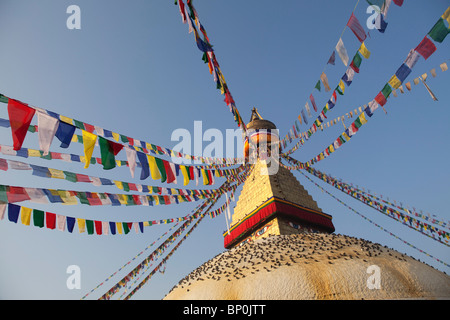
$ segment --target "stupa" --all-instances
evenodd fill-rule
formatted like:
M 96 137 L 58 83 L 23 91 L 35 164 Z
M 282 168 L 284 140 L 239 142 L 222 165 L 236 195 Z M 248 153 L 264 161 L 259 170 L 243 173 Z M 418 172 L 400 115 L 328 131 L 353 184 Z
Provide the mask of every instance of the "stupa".
M 245 146 L 244 155 L 250 159 L 252 151 L 258 154 L 251 173 L 247 178 L 235 207 L 230 226 L 224 233 L 224 246 L 227 250 L 203 264 L 184 278 L 163 299 L 200 300 L 258 300 L 343 299 L 450 299 L 450 276 L 406 255 L 377 243 L 344 235 L 335 234 L 331 215 L 324 213 L 291 172 L 283 167 L 271 167 L 276 163 L 266 160 L 276 152 L 273 142 L 277 140 L 276 127 L 271 121 L 263 119 L 254 108 L 248 126 L 249 132 Z

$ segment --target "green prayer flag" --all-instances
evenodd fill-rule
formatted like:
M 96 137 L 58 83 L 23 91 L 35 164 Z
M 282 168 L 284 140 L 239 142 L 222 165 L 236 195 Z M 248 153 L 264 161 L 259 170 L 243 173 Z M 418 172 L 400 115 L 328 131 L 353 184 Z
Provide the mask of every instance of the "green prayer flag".
M 86 218 L 86 226 L 88 234 L 91 235 L 94 233 L 94 221 L 92 220 L 87 220 Z
M 35 209 L 33 209 L 33 220 L 34 226 L 42 228 L 44 227 L 44 215 L 45 217 L 44 211 L 39 210 Z
M 359 117 L 354 121 L 354 123 L 356 128 L 360 128 L 362 125 L 362 124 Z
M 80 201 L 81 205 L 82 204 L 90 205 L 89 200 L 88 202 L 87 196 L 85 192 L 76 192 L 76 195 Z
M 392 89 L 388 83 L 386 83 L 386 84 L 382 90 L 381 91 L 384 97 L 387 99 L 390 94 L 392 91 Z
M 338 86 L 334 89 L 341 95 L 345 94 L 341 91 L 341 90 L 339 86 Z
M 65 175 L 65 180 L 67 180 L 73 182 L 77 182 L 76 174 L 71 172 L 63 171 L 63 172 Z
M 167 178 L 167 177 L 163 161 L 162 159 L 155 157 L 155 161 L 160 172 L 161 178 L 161 182 L 165 182 Z
M 78 128 L 79 128 L 83 130 L 85 130 L 85 127 L 83 122 L 79 121 L 74 119 L 73 122 L 74 125 Z
M 320 80 L 318 80 L 315 86 L 315 90 L 316 89 L 320 92 L 321 91 L 321 87 Z
M 129 185 L 130 184 L 126 182 L 122 182 L 123 190 L 127 192 L 130 191 Z
M 98 136 L 98 140 L 100 148 L 102 164 L 103 165 L 103 169 L 108 170 L 116 167 L 116 163 L 114 154 L 110 145 L 110 142 L 106 139 L 100 136 Z
M 128 137 L 125 136 L 120 134 L 121 141 L 124 143 L 128 143 L 127 144 L 129 143 Z
M 355 65 L 358 69 L 360 67 L 362 60 L 362 59 L 359 53 L 357 52 L 353 58 L 352 63 L 353 61 L 354 67 Z
M 428 34 L 433 40 L 437 42 L 442 43 L 444 39 L 450 31 L 450 29 L 446 27 L 444 21 L 441 17 L 436 23 L 433 27 Z
M 0 95 L 0 102 L 4 103 L 8 103 L 9 99 L 5 96 L 1 94 Z
M 122 225 L 123 225 L 123 229 L 125 234 L 128 234 L 130 230 L 127 223 L 125 222 L 123 222 Z
M 8 203 L 7 192 L 6 194 L 7 188 L 8 187 L 4 185 L 0 185 L 0 202 L 4 203 Z

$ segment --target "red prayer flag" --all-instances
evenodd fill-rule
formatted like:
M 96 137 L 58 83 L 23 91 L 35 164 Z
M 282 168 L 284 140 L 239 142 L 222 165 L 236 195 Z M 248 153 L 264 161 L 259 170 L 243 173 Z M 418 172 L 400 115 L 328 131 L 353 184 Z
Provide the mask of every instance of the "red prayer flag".
M 366 39 L 366 35 L 364 30 L 362 26 L 352 11 L 351 17 L 348 19 L 347 25 L 353 32 L 360 42 L 362 42 Z
M 166 173 L 167 178 L 166 182 L 169 183 L 170 183 L 174 182 L 176 178 L 175 177 L 174 172 L 173 172 L 169 162 L 165 160 L 163 160 L 164 166 Z
M 46 224 L 47 228 L 51 229 L 55 229 L 56 225 L 56 214 L 48 212 L 46 212 Z
M 9 203 L 19 202 L 23 201 L 30 200 L 30 198 L 28 194 L 24 188 L 22 187 L 9 186 L 7 190 L 7 198 Z
M 102 222 L 100 221 L 94 221 L 96 233 L 98 235 L 102 235 Z
M 396 5 L 401 6 L 402 6 L 404 0 L 393 0 Z
M 35 113 L 35 109 L 31 108 L 24 104 L 18 101 L 13 99 L 8 99 L 8 111 L 13 141 L 14 150 L 20 150 L 23 142 L 26 135 L 32 119 Z
M 378 92 L 380 93 L 375 97 L 375 101 L 381 106 L 384 106 L 385 105 L 387 101 L 382 92 Z
M 95 129 L 96 128 L 92 125 L 85 123 L 83 123 L 86 130 L 87 131 L 91 133 L 93 133 L 93 132 Z
M 311 93 L 310 98 L 311 102 L 313 106 L 315 112 L 316 111 L 317 113 L 317 107 L 315 101 L 315 100 L 312 94 Z
M 415 51 L 416 51 L 423 56 L 425 60 L 435 51 L 436 51 L 436 47 L 432 41 L 426 36 L 425 36 L 423 40 L 421 42 L 415 49 Z

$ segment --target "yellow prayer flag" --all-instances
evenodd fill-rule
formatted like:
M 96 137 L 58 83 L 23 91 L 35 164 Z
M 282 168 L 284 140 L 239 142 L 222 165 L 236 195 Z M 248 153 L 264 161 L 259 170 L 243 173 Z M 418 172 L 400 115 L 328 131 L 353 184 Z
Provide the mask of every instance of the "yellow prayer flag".
M 24 207 L 21 207 L 21 221 L 23 225 L 30 225 L 30 220 L 32 209 Z
M 65 175 L 64 175 L 63 171 L 55 169 L 49 168 L 48 169 L 50 173 L 52 178 L 63 179 L 65 179 Z
M 114 184 L 115 182 L 116 187 L 122 190 L 123 190 L 123 185 L 121 181 L 117 181 L 113 180 Z
M 85 158 L 85 167 L 83 168 L 88 168 L 90 163 L 90 162 L 93 152 L 97 138 L 97 135 L 96 135 L 84 130 L 82 130 L 83 141 Z
M 365 45 L 365 44 L 363 41 L 358 51 L 362 54 L 364 58 L 368 59 L 370 56 L 370 52 Z
M 155 205 L 159 205 L 159 196 L 155 195 L 154 197 L 153 195 L 153 198 Z
M 395 89 L 399 88 L 401 84 L 401 82 L 395 74 L 390 78 L 390 80 L 388 82 L 391 87 Z
M 180 170 L 183 176 L 183 181 L 185 187 L 188 183 L 189 185 L 189 178 L 186 166 L 182 165 L 180 165 Z
M 367 123 L 367 120 L 365 116 L 365 113 L 361 113 L 359 117 L 359 119 L 362 125 Z
M 65 116 L 60 115 L 60 120 L 66 123 L 73 125 L 73 119 L 70 118 Z
M 118 142 L 119 141 L 120 135 L 118 133 L 112 132 L 111 131 L 114 140 Z
M 338 85 L 342 93 L 346 92 L 345 91 L 345 85 L 342 79 L 341 79 Z
M 85 219 L 80 218 L 76 218 L 77 220 L 78 227 L 79 231 L 79 233 L 81 233 L 85 232 L 86 228 L 85 230 L 86 223 Z
M 448 68 L 448 67 L 446 63 L 445 62 L 441 64 L 440 63 L 440 67 L 442 71 L 443 72 L 449 69 Z
M 31 157 L 39 157 L 41 156 L 41 152 L 40 154 L 39 150 L 32 149 L 28 149 L 28 156 Z
M 419 80 L 420 82 L 419 78 L 415 78 L 413 81 L 414 85 L 415 85 L 419 84 Z
M 71 139 L 71 142 L 78 142 L 78 135 L 74 134 Z
M 329 147 L 330 152 L 333 153 L 335 150 L 333 145 L 332 143 Z
M 78 204 L 77 197 L 73 195 L 71 195 L 69 191 L 63 190 L 57 190 L 58 195 L 59 195 L 62 200 L 64 205 L 76 205 Z
M 342 135 L 345 139 L 346 141 L 350 140 L 350 137 L 345 133 L 347 132 L 343 132 Z
M 147 154 L 148 161 L 151 175 L 153 180 L 156 180 L 161 179 L 161 175 L 157 165 L 156 162 L 155 158 L 152 156 Z
M 119 202 L 123 205 L 127 205 L 127 200 L 125 195 L 123 194 L 118 194 L 118 198 Z
M 447 21 L 450 26 L 450 6 L 449 6 L 441 17 L 443 18 L 441 19 L 447 20 Z
M 118 222 L 116 222 L 116 227 L 118 234 L 123 234 L 123 228 L 122 223 Z

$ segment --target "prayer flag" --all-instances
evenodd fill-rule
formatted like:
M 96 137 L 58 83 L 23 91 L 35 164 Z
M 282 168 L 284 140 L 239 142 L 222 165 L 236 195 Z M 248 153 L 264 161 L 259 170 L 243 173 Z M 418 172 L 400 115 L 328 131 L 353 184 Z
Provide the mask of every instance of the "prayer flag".
M 325 73 L 323 71 L 320 77 L 321 80 L 324 85 L 326 93 L 327 92 L 331 90 L 331 88 L 329 86 L 327 77 Z
M 381 92 L 386 99 L 387 99 L 390 94 L 392 91 L 392 89 L 388 83 L 386 83 Z
M 445 38 L 450 31 L 450 29 L 446 26 L 442 17 L 436 22 L 436 23 L 433 27 L 428 34 L 433 40 L 437 42 L 442 43 Z
M 60 148 L 68 148 L 69 146 L 75 131 L 76 127 L 70 124 L 66 123 L 62 121 L 59 121 L 58 129 L 57 130 L 55 136 L 60 140 L 61 144 Z
M 408 54 L 407 58 L 405 59 L 404 64 L 410 68 L 411 69 L 413 68 L 419 59 L 420 57 L 419 53 L 413 49 L 412 48 Z
M 365 44 L 366 43 L 362 42 L 360 47 L 358 51 L 359 51 L 364 58 L 367 59 L 370 57 L 370 52 L 365 45 Z
M 301 114 L 306 125 L 307 123 L 308 125 L 308 121 L 306 117 L 303 108 L 301 111 Z
M 20 206 L 10 203 L 8 203 L 8 220 L 12 222 L 17 223 L 20 211 Z M 11 102 L 11 99 L 10 100 Z
M 46 217 L 46 224 L 47 228 L 51 229 L 55 229 L 56 225 L 56 215 L 53 213 L 47 212 L 45 213 Z
M 399 81 L 403 83 L 403 82 L 411 72 L 412 71 L 407 65 L 403 63 L 396 72 L 395 74 Z
M 398 89 L 401 84 L 402 83 L 395 74 L 391 77 L 391 78 L 388 83 L 393 87 L 391 88 Z
M 137 152 L 137 155 L 141 164 L 141 169 L 142 169 L 140 177 L 140 180 L 144 180 L 145 179 L 150 175 L 148 159 L 146 154 L 141 152 Z
M 40 111 L 38 111 L 38 125 L 39 129 L 38 133 L 39 143 L 40 149 L 43 150 L 43 155 L 45 156 L 48 154 L 50 146 L 58 128 L 59 120 Z
M 160 173 L 161 178 L 161 182 L 166 182 L 167 179 L 167 175 L 165 169 L 164 163 L 162 159 L 158 158 L 155 157 L 155 161 L 158 169 Z
M 134 174 L 136 166 L 136 150 L 126 147 L 125 149 L 128 163 L 130 171 L 132 178 L 134 178 Z
M 44 228 L 44 215 L 45 215 L 44 211 L 39 210 L 35 209 L 33 211 L 33 220 L 34 226 L 42 228 L 43 226 Z
M 423 56 L 425 60 L 434 53 L 435 50 L 436 52 L 436 47 L 430 39 L 429 39 L 426 35 L 421 42 L 415 49 L 419 54 Z
M 379 32 L 384 33 L 386 28 L 387 28 L 388 23 L 384 20 L 384 15 L 381 13 L 379 13 L 375 19 L 375 27 Z
M 315 86 L 315 90 L 316 88 L 320 93 L 321 89 L 320 80 L 318 80 Z
M 362 26 L 356 17 L 352 11 L 351 17 L 348 19 L 347 25 L 352 31 L 358 39 L 361 43 L 362 42 L 366 39 L 366 35 L 364 30 Z
M 358 52 L 354 55 L 354 56 L 352 61 L 350 65 L 351 68 L 357 73 L 359 73 L 359 68 L 361 64 L 362 60 L 362 59 Z
M 317 108 L 314 97 L 311 93 L 310 95 L 310 99 L 313 106 L 315 112 L 316 111 L 317 113 Z
M 336 46 L 336 50 L 341 60 L 345 66 L 349 66 L 348 65 L 349 58 L 345 47 L 341 38 L 340 38 Z
M 89 166 L 97 138 L 98 137 L 94 134 L 87 132 L 89 131 L 82 130 L 83 141 L 85 160 L 85 164 L 84 168 L 88 168 Z
M 32 209 L 30 208 L 22 207 L 21 210 L 21 221 L 23 225 L 30 225 L 31 215 Z
M 348 85 L 346 86 L 350 86 L 352 82 L 355 72 L 352 67 L 348 67 L 346 71 L 346 72 L 342 78 L 342 80 Z
M 334 50 L 327 63 L 328 64 L 335 65 L 335 52 Z
M 161 175 L 158 169 L 158 167 L 156 163 L 155 157 L 151 156 L 152 155 L 147 155 L 147 157 L 149 165 L 151 175 L 153 180 L 156 180 L 161 179 Z
M 8 104 L 8 112 L 12 134 L 14 150 L 18 150 L 21 149 L 24 140 L 33 117 L 35 113 L 35 109 L 31 108 L 24 104 L 18 101 L 13 99 L 9 99 Z
M 110 141 L 100 136 L 99 137 L 99 141 L 101 156 L 101 160 L 103 167 L 104 170 L 108 170 L 116 167 L 116 165 L 115 156 L 122 150 L 123 146 L 124 145 L 111 141 Z

